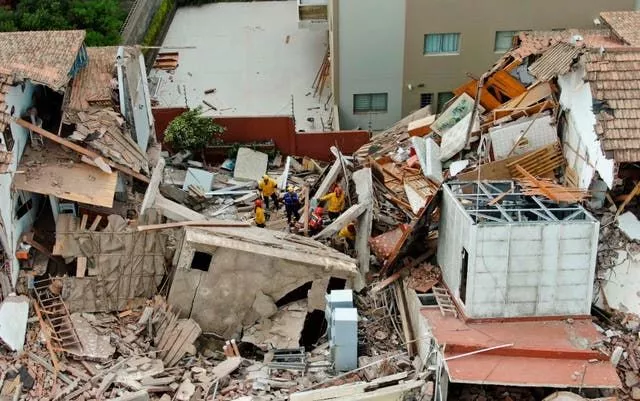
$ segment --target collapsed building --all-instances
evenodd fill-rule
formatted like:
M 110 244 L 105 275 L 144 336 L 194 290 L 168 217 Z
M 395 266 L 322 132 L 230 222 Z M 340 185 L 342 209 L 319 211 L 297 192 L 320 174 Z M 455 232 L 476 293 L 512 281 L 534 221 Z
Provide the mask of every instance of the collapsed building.
M 7 171 L 0 186 L 11 208 L 2 208 L 6 277 L 1 282 L 5 299 L 0 306 L 0 338 L 11 351 L 28 350 L 28 375 L 62 381 L 54 398 L 74 399 L 86 391 L 90 398 L 152 399 L 271 399 L 314 400 L 419 399 L 426 400 L 523 399 L 640 399 L 637 335 L 640 306 L 637 297 L 638 212 L 636 175 L 637 38 L 633 28 L 639 12 L 602 13 L 600 29 L 519 33 L 512 48 L 489 71 L 454 90 L 455 96 L 437 116 L 422 108 L 383 132 L 350 156 L 332 146 L 329 165 L 300 155 L 270 155 L 243 146 L 222 165 L 212 165 L 184 153 L 161 153 L 156 143 L 144 64 L 136 48 L 84 48 L 82 32 L 48 33 L 46 40 L 66 40 L 68 53 L 49 61 L 12 49 L 16 69 L 6 76 L 7 128 L 3 141 Z M 280 209 L 269 210 L 265 228 L 252 227 L 256 180 L 266 174 L 277 178 L 278 188 L 301 186 L 301 217 L 291 226 Z M 345 189 L 345 209 L 318 232 L 309 235 L 309 210 L 337 185 Z M 0 389 L 42 398 L 43 384 L 23 382 L 20 366 L 0 357 L 0 367 L 15 371 Z M 58 99 L 52 113 L 45 110 L 26 89 L 37 82 L 48 84 L 43 93 Z M 18 69 L 20 63 L 46 68 L 56 64 L 56 80 Z M 338 232 L 351 222 L 356 228 L 352 245 L 339 243 Z M 36 318 L 29 323 L 29 299 L 8 292 L 31 294 Z M 335 369 L 349 355 L 345 370 Z M 15 33 L 22 39 L 38 33 Z

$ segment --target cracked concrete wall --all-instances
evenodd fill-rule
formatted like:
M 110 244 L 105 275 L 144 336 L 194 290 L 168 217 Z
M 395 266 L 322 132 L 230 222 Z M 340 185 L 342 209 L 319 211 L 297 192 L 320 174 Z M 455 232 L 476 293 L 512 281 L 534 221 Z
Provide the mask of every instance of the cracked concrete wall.
M 194 318 L 205 332 L 212 332 L 228 338 L 240 333 L 242 327 L 253 324 L 259 317 L 258 311 L 254 310 L 254 301 L 260 292 L 275 302 L 293 290 L 310 281 L 325 281 L 329 276 L 346 279 L 349 285 L 353 278 L 344 272 L 326 270 L 319 266 L 296 263 L 285 260 L 232 249 L 184 242 L 181 260 L 197 251 L 208 253 L 213 256 L 208 272 L 192 269 L 182 263 L 178 264 L 169 295 L 169 303 L 180 308 L 182 316 Z

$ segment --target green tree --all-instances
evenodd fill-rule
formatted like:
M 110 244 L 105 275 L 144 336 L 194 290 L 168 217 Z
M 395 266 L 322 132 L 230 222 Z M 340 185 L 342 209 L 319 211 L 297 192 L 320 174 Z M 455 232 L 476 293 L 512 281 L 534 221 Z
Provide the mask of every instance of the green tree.
M 19 0 L 15 11 L 3 9 L 0 13 L 0 31 L 31 30 L 52 30 L 83 29 L 87 30 L 86 43 L 90 46 L 115 45 L 120 43 L 120 29 L 126 17 L 126 12 L 120 7 L 119 0 Z
M 214 122 L 211 118 L 202 116 L 202 107 L 197 107 L 187 111 L 172 120 L 165 132 L 164 140 L 171 145 L 175 151 L 190 150 L 195 153 L 203 151 L 207 144 L 214 144 L 221 143 L 221 138 L 225 128 Z

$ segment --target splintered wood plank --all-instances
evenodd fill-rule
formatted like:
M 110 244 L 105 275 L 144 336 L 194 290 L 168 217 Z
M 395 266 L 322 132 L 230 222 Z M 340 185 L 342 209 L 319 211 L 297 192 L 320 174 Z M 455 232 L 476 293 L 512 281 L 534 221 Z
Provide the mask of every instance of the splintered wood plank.
M 185 337 L 183 342 L 179 348 L 175 348 L 167 357 L 165 360 L 168 366 L 172 366 L 176 364 L 183 356 L 193 348 L 193 342 L 199 337 L 202 332 L 201 328 L 196 322 L 191 319 L 186 321 L 191 325 L 186 331 L 182 331 L 187 333 Z

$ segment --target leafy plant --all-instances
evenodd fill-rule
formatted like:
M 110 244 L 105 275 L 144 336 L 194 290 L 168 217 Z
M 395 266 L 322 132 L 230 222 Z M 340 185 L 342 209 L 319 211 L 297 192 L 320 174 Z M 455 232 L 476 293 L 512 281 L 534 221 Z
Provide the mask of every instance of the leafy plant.
M 156 40 L 162 29 L 165 24 L 166 20 L 174 6 L 174 0 L 163 0 L 154 16 L 151 21 L 148 28 L 143 40 L 143 45 L 148 46 L 152 46 L 156 44 Z
M 165 132 L 164 140 L 171 145 L 175 151 L 188 150 L 195 152 L 201 151 L 209 144 L 220 144 L 222 135 L 226 128 L 214 122 L 211 118 L 202 116 L 202 107 L 197 107 L 187 111 L 172 120 Z

